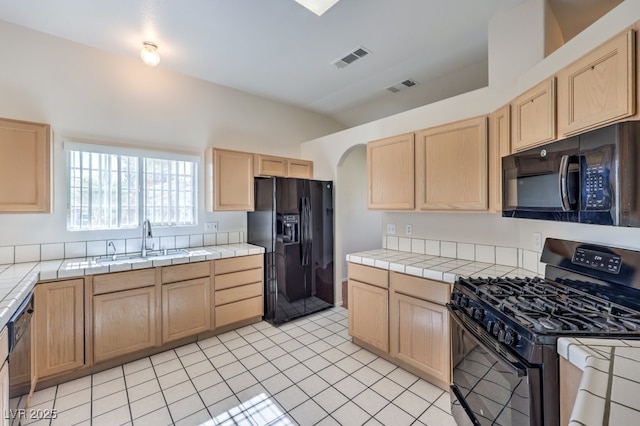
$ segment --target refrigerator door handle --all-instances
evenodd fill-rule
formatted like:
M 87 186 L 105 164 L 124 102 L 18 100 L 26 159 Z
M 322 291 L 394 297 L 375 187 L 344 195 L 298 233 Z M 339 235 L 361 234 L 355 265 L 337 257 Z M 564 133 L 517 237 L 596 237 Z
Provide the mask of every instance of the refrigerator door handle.
M 304 266 L 309 265 L 309 261 L 310 225 L 310 218 L 311 214 L 309 197 L 301 197 L 301 213 L 300 234 L 301 264 Z

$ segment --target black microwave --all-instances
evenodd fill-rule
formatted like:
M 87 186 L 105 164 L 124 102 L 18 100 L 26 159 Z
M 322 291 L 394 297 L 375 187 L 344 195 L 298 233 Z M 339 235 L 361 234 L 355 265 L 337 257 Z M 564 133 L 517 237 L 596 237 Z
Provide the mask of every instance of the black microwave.
M 503 196 L 503 217 L 511 217 L 608 225 L 640 227 L 640 148 L 640 122 L 630 121 L 612 125 L 504 157 L 502 162 Z

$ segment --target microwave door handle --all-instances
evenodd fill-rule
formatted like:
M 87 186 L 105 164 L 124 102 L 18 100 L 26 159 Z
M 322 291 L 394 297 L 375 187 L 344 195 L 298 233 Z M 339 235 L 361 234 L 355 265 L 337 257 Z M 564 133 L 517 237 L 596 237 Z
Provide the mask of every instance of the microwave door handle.
M 563 211 L 571 211 L 571 204 L 569 199 L 568 188 L 568 183 L 567 179 L 569 166 L 569 161 L 570 157 L 567 155 L 563 155 L 560 160 L 559 175 L 559 186 L 561 202 Z

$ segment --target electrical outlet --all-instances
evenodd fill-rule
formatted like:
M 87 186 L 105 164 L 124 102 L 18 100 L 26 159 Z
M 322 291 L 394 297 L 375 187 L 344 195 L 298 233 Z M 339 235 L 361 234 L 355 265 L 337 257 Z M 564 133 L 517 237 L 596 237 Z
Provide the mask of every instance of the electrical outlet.
M 396 231 L 395 224 L 388 224 L 387 227 L 387 234 L 390 235 L 395 235 L 396 233 Z
M 534 249 L 541 250 L 542 248 L 542 237 L 541 233 L 539 233 L 535 232 L 534 234 L 533 232 L 533 243 Z
M 410 225 L 406 225 L 406 227 L 405 232 L 407 236 L 411 236 L 412 235 L 412 231 L 413 231 L 412 225 L 408 224 Z
M 205 222 L 205 233 L 214 233 L 218 232 L 219 227 L 219 223 L 216 221 L 214 222 Z

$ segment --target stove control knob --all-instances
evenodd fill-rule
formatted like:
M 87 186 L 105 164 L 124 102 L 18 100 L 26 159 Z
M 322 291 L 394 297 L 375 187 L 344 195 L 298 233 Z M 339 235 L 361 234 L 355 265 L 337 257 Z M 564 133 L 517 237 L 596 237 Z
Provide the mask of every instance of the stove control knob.
M 509 346 L 511 346 L 515 344 L 517 340 L 517 336 L 513 331 L 509 330 L 508 330 L 505 335 L 504 338 L 504 343 Z
M 506 332 L 504 329 L 500 329 L 497 334 L 497 338 L 499 342 L 505 342 Z
M 495 322 L 493 320 L 489 320 L 486 325 L 486 328 L 487 332 L 492 333 Z
M 473 308 L 472 314 L 474 319 L 481 321 L 484 317 L 484 309 L 480 308 Z
M 463 295 L 461 297 L 460 295 L 459 306 L 462 308 L 468 307 L 469 305 L 469 298 Z
M 501 329 L 501 325 L 499 322 L 495 322 L 493 326 L 492 333 L 494 336 L 498 336 L 498 335 L 502 328 Z

